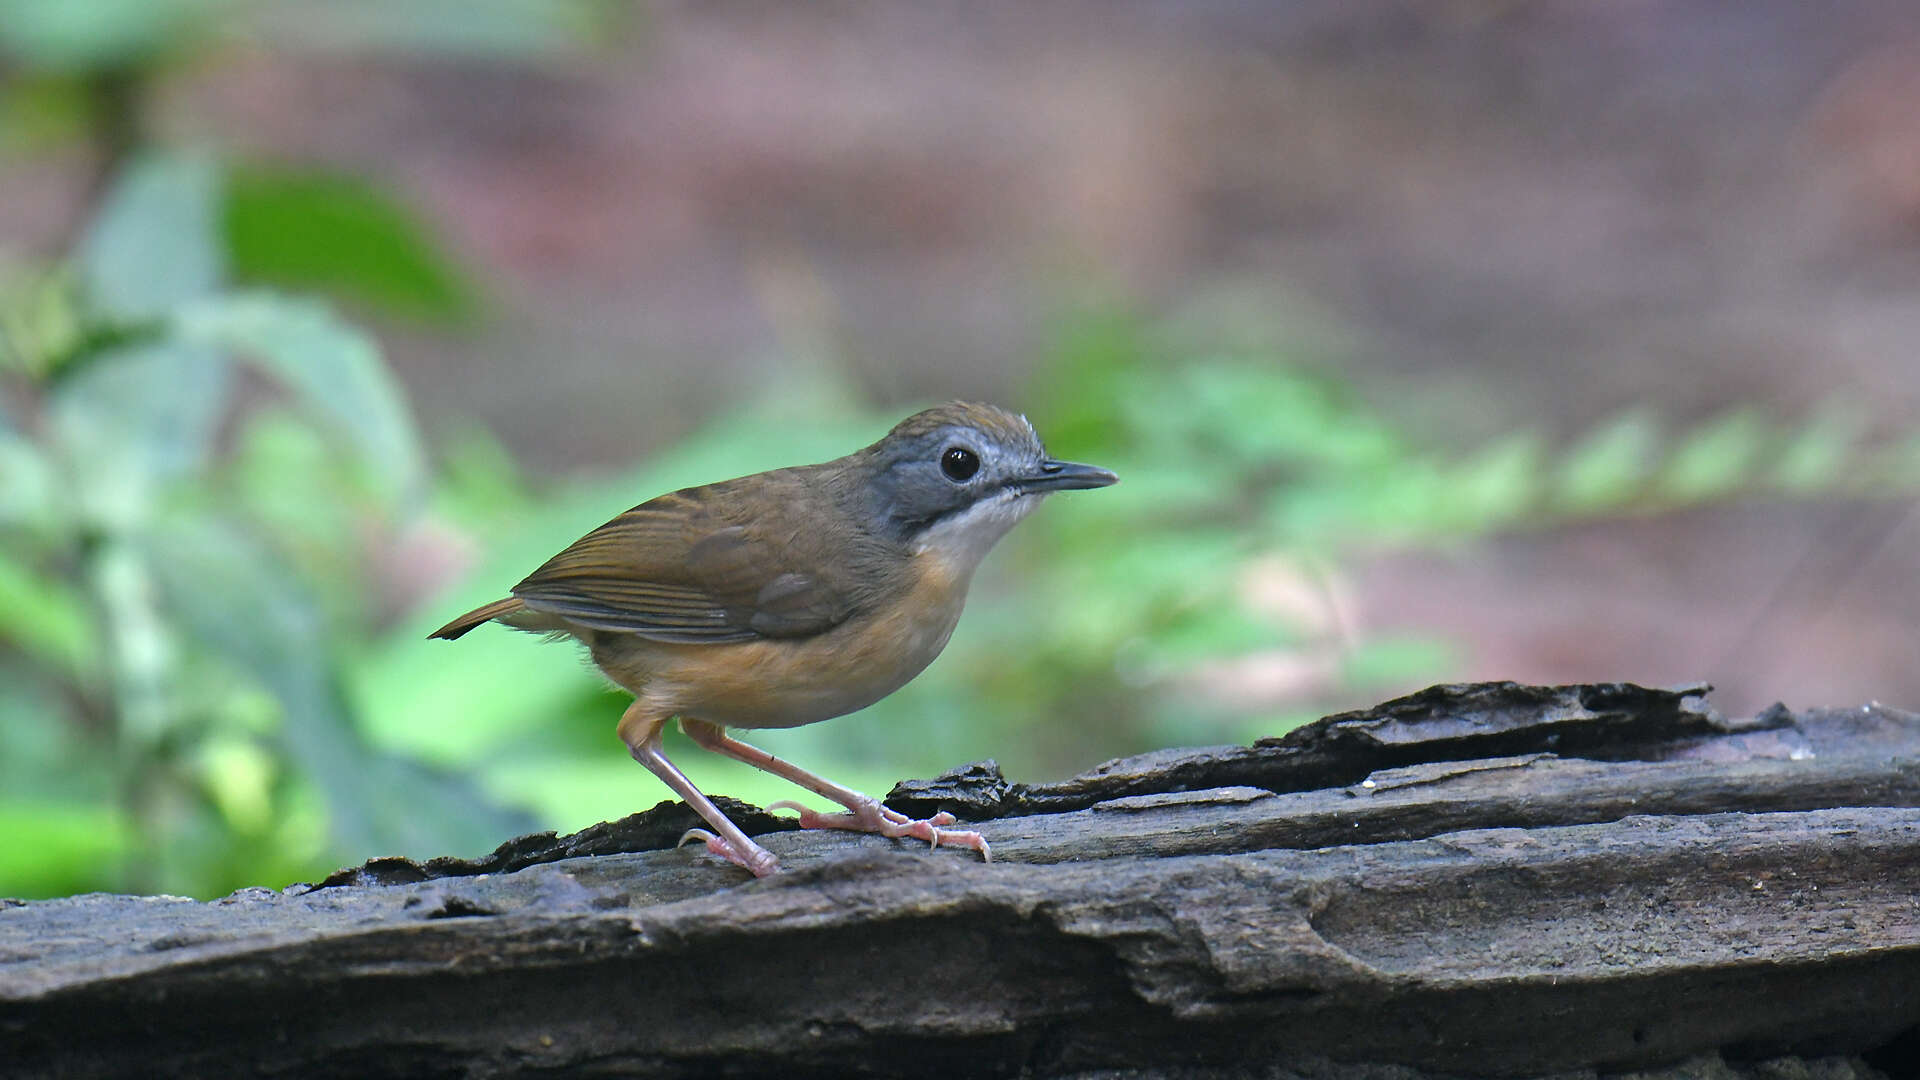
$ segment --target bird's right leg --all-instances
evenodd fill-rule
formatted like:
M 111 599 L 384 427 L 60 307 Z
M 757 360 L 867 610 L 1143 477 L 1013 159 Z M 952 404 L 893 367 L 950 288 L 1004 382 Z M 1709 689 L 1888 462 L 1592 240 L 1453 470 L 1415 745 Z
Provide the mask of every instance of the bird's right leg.
M 752 840 L 723 814 L 662 752 L 661 735 L 669 715 L 636 700 L 624 713 L 617 730 L 634 759 L 654 773 L 714 828 L 714 833 L 693 829 L 686 835 L 703 839 L 708 851 L 748 870 L 759 878 L 778 872 L 779 867 L 776 857 Z
M 681 717 L 682 729 L 699 745 L 784 778 L 847 807 L 847 814 L 822 814 L 790 800 L 770 804 L 766 809 L 791 808 L 799 812 L 802 829 L 831 828 L 874 833 L 894 838 L 909 837 L 928 842 L 932 846 L 964 846 L 980 852 L 985 861 L 992 862 L 990 844 L 976 831 L 944 828 L 957 822 L 953 815 L 943 811 L 925 820 L 914 820 L 885 806 L 878 799 L 842 786 L 727 735 L 721 726 L 693 718 Z

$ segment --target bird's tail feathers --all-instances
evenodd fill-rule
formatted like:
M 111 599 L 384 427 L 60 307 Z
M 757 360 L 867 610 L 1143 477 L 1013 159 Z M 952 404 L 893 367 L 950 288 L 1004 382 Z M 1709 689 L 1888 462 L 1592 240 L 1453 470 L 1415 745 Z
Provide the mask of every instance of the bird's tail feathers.
M 524 607 L 518 597 L 508 597 L 482 606 L 456 618 L 429 635 L 430 638 L 452 640 L 456 639 L 485 622 L 521 611 Z

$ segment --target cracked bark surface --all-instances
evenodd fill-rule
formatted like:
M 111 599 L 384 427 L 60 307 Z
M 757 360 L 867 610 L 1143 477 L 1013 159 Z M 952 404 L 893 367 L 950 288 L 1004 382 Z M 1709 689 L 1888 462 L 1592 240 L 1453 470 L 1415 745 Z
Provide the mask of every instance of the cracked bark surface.
M 1723 719 L 1704 703 L 1705 688 L 1444 686 L 1249 746 L 1172 750 L 1114 762 L 1056 785 L 1015 785 L 988 762 L 896 788 L 888 802 L 914 815 L 944 808 L 980 823 L 997 861 L 868 836 L 780 831 L 775 818 L 728 807 L 789 869 L 763 882 L 669 846 L 691 819 L 677 803 L 569 837 L 522 837 L 482 860 L 377 860 L 307 888 L 246 890 L 215 902 L 99 895 L 0 907 L 0 1075 L 420 1075 L 1306 1077 L 1543 1076 L 1660 1068 L 1674 1076 L 1871 1075 L 1920 1032 L 1920 717 L 1877 706 Z

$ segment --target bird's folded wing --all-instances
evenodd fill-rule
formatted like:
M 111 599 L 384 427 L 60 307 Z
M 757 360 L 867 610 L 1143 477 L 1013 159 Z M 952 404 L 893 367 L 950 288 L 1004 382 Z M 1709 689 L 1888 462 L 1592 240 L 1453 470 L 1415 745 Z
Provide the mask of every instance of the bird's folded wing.
M 794 503 L 775 499 L 754 508 L 753 527 L 736 523 L 744 516 L 731 483 L 673 493 L 635 507 L 585 536 L 523 580 L 512 592 L 528 607 L 590 628 L 630 633 L 666 642 L 712 643 L 811 636 L 839 624 L 857 609 L 856 591 L 834 560 L 810 557 L 813 537 L 795 521 Z

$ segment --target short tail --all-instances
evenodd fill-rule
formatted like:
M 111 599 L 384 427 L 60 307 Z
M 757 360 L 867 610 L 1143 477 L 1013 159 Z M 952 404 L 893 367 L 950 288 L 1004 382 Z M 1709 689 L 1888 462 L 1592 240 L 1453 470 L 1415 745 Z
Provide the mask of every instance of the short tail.
M 482 606 L 458 617 L 428 636 L 433 639 L 454 640 L 487 621 L 522 610 L 523 605 L 517 597 L 509 597 Z

